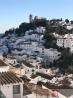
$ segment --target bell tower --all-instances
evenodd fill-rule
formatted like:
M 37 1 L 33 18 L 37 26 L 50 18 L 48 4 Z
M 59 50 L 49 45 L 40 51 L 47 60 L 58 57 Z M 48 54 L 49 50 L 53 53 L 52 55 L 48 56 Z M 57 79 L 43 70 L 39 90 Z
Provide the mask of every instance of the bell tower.
M 30 24 L 33 20 L 33 17 L 30 13 L 29 18 L 29 22 Z

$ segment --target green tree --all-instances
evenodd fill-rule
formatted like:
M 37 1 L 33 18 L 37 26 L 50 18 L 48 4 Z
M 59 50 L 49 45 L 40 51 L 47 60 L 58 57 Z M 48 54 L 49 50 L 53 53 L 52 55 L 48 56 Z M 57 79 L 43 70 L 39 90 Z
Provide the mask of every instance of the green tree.
M 60 68 L 65 70 L 66 69 L 71 65 L 73 61 L 72 62 L 73 58 L 69 48 L 64 49 L 61 53 L 61 57 L 57 62 L 58 67 L 60 67 Z
M 60 26 L 60 25 L 56 28 L 55 32 L 61 35 L 65 34 L 69 31 L 63 26 Z
M 68 18 L 67 20 L 66 18 L 65 21 L 68 25 L 69 21 Z

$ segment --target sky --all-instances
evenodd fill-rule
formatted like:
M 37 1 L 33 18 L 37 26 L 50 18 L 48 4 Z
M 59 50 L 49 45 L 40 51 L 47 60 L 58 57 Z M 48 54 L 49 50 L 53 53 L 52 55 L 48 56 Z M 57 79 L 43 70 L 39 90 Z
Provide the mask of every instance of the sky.
M 7 30 L 14 27 L 15 28 L 19 26 L 22 22 L 28 22 L 29 20 L 29 14 L 32 14 L 34 16 L 46 17 L 47 19 L 58 18 L 68 19 L 73 20 L 73 0 L 0 0 L 0 33 L 3 33 Z

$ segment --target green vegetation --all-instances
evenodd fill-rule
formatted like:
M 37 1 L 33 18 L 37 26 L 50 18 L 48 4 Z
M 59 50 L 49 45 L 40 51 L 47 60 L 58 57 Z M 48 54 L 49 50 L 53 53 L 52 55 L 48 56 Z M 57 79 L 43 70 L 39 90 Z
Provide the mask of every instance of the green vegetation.
M 47 20 L 45 19 L 36 19 L 31 23 L 27 23 L 25 22 L 20 24 L 18 28 L 14 29 L 10 29 L 5 32 L 5 36 L 7 36 L 9 34 L 13 34 L 15 30 L 16 35 L 19 36 L 25 35 L 25 32 L 31 29 L 32 30 L 33 30 L 37 27 L 41 26 L 45 27 L 47 23 Z
M 53 66 L 58 67 L 59 67 L 61 71 L 65 72 L 68 71 L 69 67 L 72 66 L 73 68 L 73 54 L 71 54 L 69 48 L 64 49 L 66 48 L 64 48 L 61 52 L 61 56 L 59 60 L 55 61 L 54 60 Z
M 36 27 L 42 26 L 46 28 L 46 32 L 45 30 L 43 40 L 45 41 L 44 44 L 45 48 L 54 48 L 61 52 L 61 57 L 58 61 L 54 61 L 53 66 L 59 67 L 60 69 L 65 71 L 67 69 L 71 66 L 72 68 L 73 66 L 73 56 L 70 52 L 69 49 L 59 48 L 56 44 L 56 39 L 53 34 L 54 32 L 61 35 L 68 33 L 72 33 L 73 31 L 73 29 L 70 30 L 66 29 L 66 25 L 63 25 L 63 26 L 59 24 L 59 21 L 62 21 L 62 17 L 61 19 L 54 19 L 50 20 L 44 19 L 34 19 L 34 21 L 30 23 L 26 23 L 26 22 L 20 24 L 18 28 L 14 29 L 10 29 L 7 31 L 6 31 L 4 36 L 8 36 L 9 34 L 13 34 L 15 32 L 16 35 L 19 36 L 25 35 L 25 32 L 31 29 L 31 30 L 35 30 Z M 70 21 L 67 19 L 64 21 L 68 24 Z M 71 24 L 73 24 L 73 21 L 71 21 Z

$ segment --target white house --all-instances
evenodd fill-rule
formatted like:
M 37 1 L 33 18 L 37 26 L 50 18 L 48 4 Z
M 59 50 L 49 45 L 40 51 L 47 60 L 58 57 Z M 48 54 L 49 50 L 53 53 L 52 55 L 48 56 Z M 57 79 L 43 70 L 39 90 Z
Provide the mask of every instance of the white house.
M 49 90 L 41 87 L 41 86 L 34 84 L 29 84 L 28 86 L 30 90 L 31 88 L 32 94 L 30 97 L 31 98 L 52 98 L 51 95 L 52 94 L 48 91 Z
M 73 52 L 73 34 L 66 34 L 64 35 L 63 35 L 57 38 L 57 44 L 59 47 L 70 48 L 70 51 Z
M 44 54 L 42 55 L 48 57 L 48 60 L 51 62 L 55 61 L 53 60 L 58 60 L 60 57 L 61 53 L 57 51 L 57 50 L 52 48 L 48 49 L 46 49 L 42 47 L 37 47 L 37 51 L 39 51 L 39 54 Z
M 14 72 L 17 76 L 21 77 L 21 76 L 25 75 L 25 68 L 20 64 L 18 64 L 14 66 L 9 67 L 11 68 L 8 70 Z
M 5 62 L 8 64 L 17 65 L 18 64 L 16 58 L 13 56 L 7 56 L 9 57 L 5 58 Z
M 32 93 L 30 97 L 31 98 L 68 98 L 55 90 L 54 91 L 42 85 L 30 84 L 28 86 L 30 90 L 31 88 Z
M 24 36 L 25 40 L 26 40 L 33 41 L 31 40 L 35 41 L 39 41 L 40 42 L 42 40 L 41 37 L 43 34 L 37 32 L 33 32 L 31 33 L 27 34 L 29 35 Z
M 60 47 L 64 47 L 64 39 L 61 35 L 61 37 L 58 37 L 57 40 L 57 45 Z
M 44 33 L 45 31 L 45 27 L 42 27 L 40 26 L 36 28 L 36 31 L 40 33 Z
M 69 98 L 73 98 L 73 95 L 69 97 Z
M 0 59 L 3 60 L 3 57 L 1 53 L 0 55 Z
M 9 69 L 9 65 L 8 65 L 1 60 L 0 61 L 0 72 L 7 72 Z
M 49 59 L 50 62 L 54 62 L 52 61 L 57 60 L 60 58 L 61 55 L 62 54 L 55 49 L 51 48 L 49 49 L 44 49 L 45 56 L 46 55 L 47 55 Z
M 25 61 L 24 60 L 22 64 L 25 70 L 24 69 L 24 74 L 28 77 L 32 76 L 31 75 L 36 73 L 35 67 L 31 64 Z
M 0 93 L 0 98 L 4 98 L 2 97 L 3 95 L 4 97 L 5 98 L 29 98 L 25 96 L 28 94 L 29 96 L 29 93 L 27 93 L 26 89 L 24 90 L 25 87 L 23 82 L 21 78 L 17 77 L 15 73 L 9 72 L 2 72 L 4 73 L 0 73 L 0 91 L 1 95 Z

